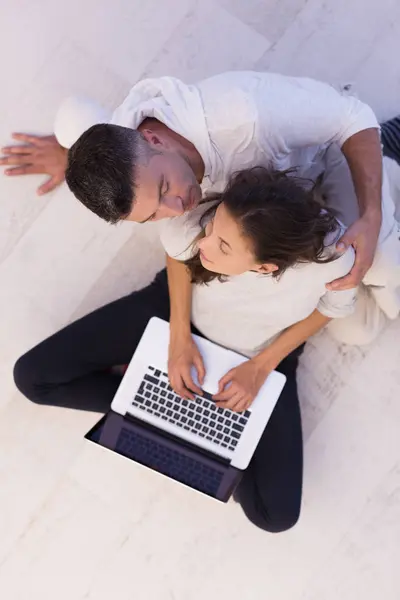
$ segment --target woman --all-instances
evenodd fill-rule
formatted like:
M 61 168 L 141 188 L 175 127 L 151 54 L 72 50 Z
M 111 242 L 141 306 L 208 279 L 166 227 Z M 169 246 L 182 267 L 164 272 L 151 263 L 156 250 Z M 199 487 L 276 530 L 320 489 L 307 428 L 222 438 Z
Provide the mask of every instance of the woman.
M 286 530 L 295 524 L 300 512 L 302 477 L 302 433 L 296 379 L 296 369 L 304 342 L 332 318 L 346 316 L 352 311 L 356 291 L 330 292 L 324 286 L 329 282 L 348 273 L 355 261 L 352 249 L 337 257 L 333 249 L 342 229 L 331 211 L 322 208 L 310 186 L 288 174 L 257 168 L 237 174 L 222 194 L 189 213 L 161 223 L 161 238 L 168 255 L 168 277 L 172 292 L 170 302 L 165 271 L 161 272 L 150 286 L 104 307 L 65 328 L 23 356 L 15 366 L 15 381 L 21 392 L 34 402 L 90 410 L 107 411 L 120 381 L 111 367 L 129 362 L 150 317 L 171 318 L 169 373 L 172 388 L 188 398 L 198 389 L 190 374 L 190 366 L 196 366 L 200 385 L 204 374 L 201 357 L 190 335 L 190 318 L 195 329 L 203 336 L 246 355 L 250 359 L 223 377 L 215 401 L 239 411 L 249 405 L 270 371 L 275 368 L 287 375 L 287 382 L 236 495 L 249 519 L 259 527 L 274 532 Z M 186 292 L 192 279 L 191 295 Z

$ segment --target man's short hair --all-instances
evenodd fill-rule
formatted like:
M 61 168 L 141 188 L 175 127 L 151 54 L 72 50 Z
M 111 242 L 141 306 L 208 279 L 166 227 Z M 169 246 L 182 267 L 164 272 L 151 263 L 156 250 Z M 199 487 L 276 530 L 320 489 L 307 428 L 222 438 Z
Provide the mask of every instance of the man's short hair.
M 93 126 L 83 133 L 68 152 L 68 162 L 66 172 L 66 181 L 70 189 L 79 201 L 98 216 L 110 223 L 116 223 L 130 215 L 135 198 L 135 173 L 137 165 L 142 158 L 152 152 L 143 136 L 136 130 L 112 124 L 100 124 Z

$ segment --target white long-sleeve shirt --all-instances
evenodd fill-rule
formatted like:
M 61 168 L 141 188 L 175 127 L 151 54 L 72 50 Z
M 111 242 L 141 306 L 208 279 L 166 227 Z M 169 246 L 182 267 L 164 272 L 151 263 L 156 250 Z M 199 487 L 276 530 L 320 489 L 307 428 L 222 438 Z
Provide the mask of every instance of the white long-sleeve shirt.
M 126 99 L 111 116 L 100 110 L 94 104 L 69 98 L 56 116 L 55 134 L 63 146 L 70 147 L 87 128 L 96 123 L 107 122 L 135 128 L 147 117 L 154 117 L 194 144 L 203 159 L 205 166 L 204 190 L 221 190 L 232 173 L 247 167 L 263 165 L 278 168 L 299 167 L 300 173 L 306 171 L 320 153 L 332 142 L 341 146 L 350 137 L 363 129 L 379 127 L 373 111 L 357 98 L 341 94 L 329 85 L 311 79 L 290 77 L 271 73 L 246 71 L 223 73 L 190 86 L 173 77 L 142 80 L 134 85 Z

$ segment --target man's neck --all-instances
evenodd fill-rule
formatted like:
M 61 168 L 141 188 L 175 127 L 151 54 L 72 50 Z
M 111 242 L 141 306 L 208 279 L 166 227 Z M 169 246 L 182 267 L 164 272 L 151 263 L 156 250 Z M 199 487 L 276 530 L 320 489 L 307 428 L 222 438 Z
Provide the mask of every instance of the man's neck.
M 137 128 L 138 131 L 148 129 L 159 133 L 173 141 L 175 146 L 181 155 L 188 163 L 192 169 L 199 183 L 201 183 L 204 176 L 205 168 L 204 161 L 194 145 L 188 140 L 171 129 L 163 123 L 155 118 L 147 117 L 142 122 Z

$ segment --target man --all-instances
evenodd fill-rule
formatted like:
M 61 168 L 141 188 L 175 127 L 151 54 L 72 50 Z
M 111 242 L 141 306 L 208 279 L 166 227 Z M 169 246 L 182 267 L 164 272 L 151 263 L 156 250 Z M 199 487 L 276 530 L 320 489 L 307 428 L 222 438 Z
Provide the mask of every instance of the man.
M 331 283 L 331 289 L 350 289 L 363 281 L 370 286 L 379 287 L 380 297 L 374 299 L 390 319 L 396 317 L 400 308 L 391 271 L 398 265 L 398 250 L 394 246 L 395 231 L 394 208 L 386 183 L 382 186 L 382 161 L 378 123 L 371 109 L 355 98 L 338 92 L 328 85 L 308 79 L 291 78 L 269 73 L 233 72 L 219 75 L 190 86 L 169 77 L 138 82 L 111 118 L 89 104 L 70 99 L 60 110 L 56 120 L 55 136 L 44 137 L 17 135 L 16 139 L 27 143 L 22 146 L 4 148 L 0 164 L 11 166 L 6 174 L 48 173 L 51 179 L 39 188 L 39 193 L 46 193 L 62 182 L 65 176 L 70 189 L 81 202 L 103 219 L 113 222 L 123 219 L 142 222 L 176 216 L 198 205 L 203 191 L 221 189 L 231 173 L 245 167 L 268 164 L 280 169 L 297 168 L 299 174 L 312 178 L 322 177 L 322 192 L 349 229 L 338 243 L 339 251 L 352 244 L 356 251 L 356 263 L 348 276 Z

